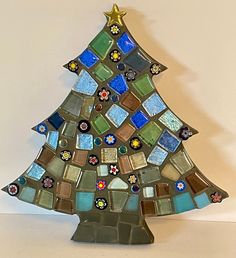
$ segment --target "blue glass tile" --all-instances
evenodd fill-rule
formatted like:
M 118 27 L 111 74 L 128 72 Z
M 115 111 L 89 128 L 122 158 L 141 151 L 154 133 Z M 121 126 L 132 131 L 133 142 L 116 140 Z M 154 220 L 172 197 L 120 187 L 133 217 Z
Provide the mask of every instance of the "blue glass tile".
M 150 154 L 147 160 L 147 162 L 152 163 L 150 164 L 154 164 L 158 166 L 162 165 L 162 164 L 167 156 L 168 154 L 168 152 L 167 152 L 158 146 L 155 146 L 151 153 Z
M 91 50 L 87 49 L 78 57 L 81 63 L 88 68 L 92 67 L 95 63 L 96 64 L 99 59 Z
M 19 196 L 19 199 L 26 202 L 31 203 L 33 203 L 35 197 L 36 191 L 36 189 L 29 187 L 24 187 L 21 192 Z
M 124 32 L 118 40 L 117 43 L 118 46 L 124 54 L 126 54 L 130 52 L 130 51 L 136 47 L 136 45 L 128 34 L 129 33 Z
M 175 132 L 177 132 L 183 125 L 183 123 L 169 110 L 168 110 L 159 118 L 159 122 L 160 121 L 167 127 L 171 130 Z
M 172 152 L 176 152 L 175 151 L 178 147 L 181 142 L 178 138 L 171 134 L 169 131 L 165 130 L 160 137 L 160 138 L 158 142 L 160 145 L 168 151 Z
M 116 92 L 116 93 L 121 95 L 122 94 L 127 91 L 128 91 L 128 86 L 125 79 L 123 75 L 120 74 L 118 75 L 111 80 L 108 84 L 110 88 Z
M 91 134 L 78 134 L 77 137 L 76 147 L 77 149 L 88 150 L 92 150 L 93 148 L 93 135 Z
M 199 195 L 194 197 L 195 203 L 196 201 L 197 207 L 200 208 L 198 209 L 203 208 L 209 205 L 210 204 L 212 203 L 210 202 L 208 197 L 206 193 L 205 192 Z
M 88 192 L 77 192 L 76 195 L 76 210 L 81 211 L 88 211 L 92 209 L 93 208 L 94 198 L 94 193 Z
M 147 122 L 148 124 L 149 118 L 141 111 L 137 111 L 130 119 L 133 124 L 134 124 L 137 129 L 139 129 L 143 127 Z
M 113 123 L 115 127 L 119 127 L 122 124 L 129 114 L 128 112 L 119 106 L 115 104 L 113 104 L 107 112 L 106 114 L 105 114 L 108 119 Z
M 41 178 L 45 172 L 45 169 L 36 163 L 32 163 L 32 164 L 28 169 L 26 172 L 27 176 L 37 181 L 41 179 Z
M 176 213 L 179 213 L 191 210 L 195 208 L 193 201 L 190 194 L 187 191 L 186 193 L 180 194 L 173 197 L 173 201 Z
M 58 145 L 59 132 L 57 131 L 49 131 L 47 135 L 46 142 L 52 149 L 56 150 L 56 149 Z
M 166 106 L 157 93 L 153 93 L 150 97 L 145 100 L 142 105 L 143 105 L 144 108 L 151 117 L 159 113 L 166 108 Z
M 135 194 L 134 194 L 130 195 L 130 196 L 127 201 L 125 209 L 129 211 L 135 211 L 139 208 L 138 207 L 139 196 Z
M 92 96 L 95 92 L 98 86 L 97 82 L 95 81 L 87 71 L 83 70 L 82 69 L 78 77 L 78 80 L 74 87 L 74 90 L 80 93 Z
M 57 112 L 55 113 L 48 118 L 48 121 L 57 131 L 63 123 L 64 122 L 64 118 L 62 117 L 61 116 L 61 115 Z

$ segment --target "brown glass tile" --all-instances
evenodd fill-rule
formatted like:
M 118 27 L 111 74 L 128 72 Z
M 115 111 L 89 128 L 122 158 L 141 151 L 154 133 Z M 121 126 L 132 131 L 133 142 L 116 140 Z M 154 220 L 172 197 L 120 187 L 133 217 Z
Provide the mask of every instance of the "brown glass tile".
M 59 198 L 58 198 L 56 202 L 55 209 L 57 211 L 66 213 L 73 214 L 73 209 L 72 202 L 71 200 L 67 200 Z
M 121 105 L 122 105 L 131 111 L 135 111 L 140 105 L 141 103 L 139 99 L 131 92 L 127 92 L 121 100 Z
M 49 148 L 43 147 L 37 158 L 37 161 L 43 165 L 45 165 L 46 166 L 52 159 L 55 155 Z
M 155 202 L 150 200 L 151 201 L 141 201 L 142 214 L 144 215 L 148 215 L 151 216 L 156 214 L 156 209 Z
M 128 155 L 123 155 L 125 156 L 121 156 L 120 155 L 119 160 L 118 162 L 121 173 L 124 174 L 132 172 L 133 170 L 130 163 Z
M 127 123 L 125 124 L 118 129 L 115 133 L 115 134 L 121 141 L 126 142 L 128 141 L 131 136 L 132 136 L 135 131 L 135 128 L 131 125 Z
M 57 186 L 57 196 L 61 198 L 67 199 L 71 197 L 72 187 L 70 183 L 62 181 L 63 182 L 60 182 Z
M 169 196 L 170 194 L 170 188 L 168 183 L 158 183 L 156 186 L 156 192 L 158 197 L 160 197 Z
M 194 193 L 197 193 L 207 188 L 208 186 L 208 185 L 204 180 L 203 182 L 203 178 L 202 180 L 199 175 L 195 173 L 193 173 L 189 175 L 186 178 L 186 180 Z
M 88 151 L 80 150 L 75 150 L 75 151 L 72 158 L 72 163 L 76 164 L 80 166 L 84 166 L 86 164 L 87 160 Z

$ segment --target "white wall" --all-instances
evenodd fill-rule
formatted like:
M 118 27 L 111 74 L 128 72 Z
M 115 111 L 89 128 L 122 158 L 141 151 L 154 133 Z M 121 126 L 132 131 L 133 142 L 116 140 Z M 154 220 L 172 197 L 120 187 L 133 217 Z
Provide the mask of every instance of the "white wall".
M 236 146 L 236 124 L 235 113 L 236 79 L 235 73 L 236 67 L 236 35 L 235 31 L 236 25 L 235 11 L 236 5 L 235 0 L 227 0 L 223 2 L 219 0 L 181 0 L 177 1 L 159 0 L 150 0 L 122 1 L 116 0 L 117 4 L 127 11 L 125 21 L 132 34 L 146 51 L 169 68 L 156 82 L 157 88 L 168 104 L 181 118 L 201 132 L 185 144 L 191 157 L 207 177 L 229 192 L 231 196 L 220 205 L 212 205 L 202 210 L 198 210 L 175 216 L 182 219 L 236 221 L 236 158 L 235 154 Z M 0 48 L 0 82 L 1 88 L 0 115 L 1 119 L 0 134 L 1 143 L 0 158 L 0 186 L 4 186 L 20 175 L 34 159 L 44 141 L 42 137 L 33 132 L 30 128 L 48 116 L 58 107 L 69 91 L 75 81 L 76 77 L 61 66 L 79 54 L 104 25 L 105 21 L 102 11 L 110 11 L 113 1 L 108 0 L 98 1 L 86 1 L 72 0 L 68 1 L 44 0 L 39 1 L 25 0 L 1 1 L 0 18 L 0 29 L 1 33 Z M 1 192 L 0 197 L 0 213 L 51 213 L 44 210 L 19 201 Z

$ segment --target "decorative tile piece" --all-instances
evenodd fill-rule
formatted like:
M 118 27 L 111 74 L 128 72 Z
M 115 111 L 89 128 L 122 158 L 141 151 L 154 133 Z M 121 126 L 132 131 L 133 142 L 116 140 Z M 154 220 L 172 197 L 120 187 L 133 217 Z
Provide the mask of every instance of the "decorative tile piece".
M 57 131 L 63 123 L 64 122 L 64 118 L 57 112 L 56 112 L 48 118 L 48 121 Z
M 110 129 L 110 126 L 106 119 L 103 117 L 104 116 L 100 114 L 96 116 L 91 122 L 91 123 L 93 127 L 99 135 L 104 133 Z
M 162 130 L 162 128 L 157 125 L 154 121 L 152 121 L 147 124 L 138 132 L 138 136 L 149 146 L 153 146 L 154 145 L 161 134 Z
M 84 101 L 82 97 L 78 95 L 73 91 L 71 91 L 61 106 L 62 109 L 70 114 L 75 116 L 78 117 L 80 115 L 81 109 L 82 106 Z
M 110 191 L 109 194 L 111 202 L 111 211 L 116 212 L 122 212 L 122 211 L 127 199 L 128 199 L 128 194 L 127 192 L 117 191 Z
M 140 111 L 138 111 L 132 115 L 130 119 L 131 121 L 137 129 L 139 129 L 143 127 L 147 122 L 148 124 L 149 119 L 143 112 L 139 110 Z
M 202 191 L 203 190 L 204 190 L 208 187 L 208 183 L 203 180 L 197 173 L 192 173 L 186 177 L 186 180 L 194 193 L 198 193 Z
M 144 75 L 136 79 L 132 84 L 134 88 L 142 97 L 145 96 L 153 91 L 155 87 L 151 79 L 148 74 L 144 74 Z
M 58 145 L 59 132 L 57 131 L 49 131 L 47 135 L 46 141 L 47 145 L 53 149 L 53 150 L 57 150 L 56 149 Z
M 55 155 L 49 148 L 43 147 L 37 158 L 37 162 L 38 162 L 43 165 L 46 166 L 51 160 Z
M 57 198 L 55 206 L 55 210 L 60 212 L 69 214 L 73 214 L 73 210 L 72 201 L 67 199 L 65 199 Z
M 66 136 L 64 137 L 73 138 L 75 136 L 77 129 L 77 123 L 73 121 L 72 121 L 65 123 L 65 124 L 62 131 L 62 135 Z
M 156 186 L 156 192 L 158 197 L 166 197 L 170 196 L 170 187 L 168 183 L 158 183 Z
M 25 173 L 26 173 L 25 175 L 30 178 L 37 181 L 41 179 L 45 172 L 45 169 L 36 163 L 32 163 L 32 164 Z
M 124 155 L 119 157 L 119 161 L 118 163 L 122 174 L 124 174 L 131 173 L 133 170 L 131 165 L 130 162 L 128 155 Z
M 78 181 L 81 174 L 81 168 L 80 168 L 76 166 L 71 165 L 67 165 L 64 173 L 63 178 L 69 181 L 76 183 Z
M 54 157 L 48 165 L 47 167 L 47 171 L 51 174 L 57 178 L 61 177 L 64 172 L 65 166 L 65 162 L 59 158 L 58 157 Z
M 162 134 L 158 142 L 162 147 L 168 151 L 173 152 L 175 152 L 179 145 L 180 145 L 181 141 L 176 137 L 168 131 L 166 129 Z
M 134 69 L 140 72 L 141 72 L 150 66 L 151 62 L 150 61 L 143 52 L 139 49 L 134 51 L 124 59 L 124 63 L 128 65 Z
M 75 91 L 83 94 L 91 96 L 94 95 L 94 94 L 97 89 L 98 85 L 97 83 L 86 70 L 81 70 L 80 74 L 79 74 L 77 83 L 75 84 L 74 89 Z
M 118 94 L 120 95 L 126 92 L 129 88 L 127 83 L 123 75 L 121 74 L 119 74 L 113 78 L 108 84 L 109 87 Z
M 72 163 L 82 167 L 86 164 L 87 160 L 88 151 L 82 150 L 75 150 L 72 157 Z
M 126 142 L 128 141 L 131 136 L 132 136 L 135 131 L 135 128 L 131 125 L 127 123 L 123 124 L 115 133 L 115 134 L 121 141 Z
M 71 197 L 72 189 L 72 185 L 70 183 L 63 181 L 59 183 L 58 183 L 56 191 L 57 191 L 57 196 L 64 199 L 67 199 Z
M 23 188 L 19 196 L 19 199 L 26 202 L 30 203 L 34 203 L 33 202 L 35 198 L 36 193 L 36 189 L 35 189 L 31 187 L 23 187 Z
M 156 205 L 154 201 L 150 200 L 144 200 L 146 201 L 141 201 L 142 214 L 146 216 L 151 216 L 156 215 L 157 211 L 156 210 Z
M 123 180 L 118 177 L 114 178 L 110 183 L 109 182 L 108 189 L 120 189 L 120 190 L 124 189 L 128 189 L 128 184 L 123 181 Z
M 88 192 L 77 192 L 76 195 L 76 202 L 75 200 L 76 207 L 75 207 L 77 211 L 90 211 L 92 209 L 94 200 L 94 193 Z
M 143 190 L 143 194 L 144 198 L 150 198 L 154 197 L 154 188 L 150 186 L 148 187 L 144 187 Z
M 90 117 L 91 113 L 93 109 L 94 103 L 95 98 L 90 96 L 83 96 L 83 105 L 81 109 L 81 115 L 83 118 L 88 120 Z
M 131 165 L 134 170 L 142 168 L 147 166 L 147 163 L 145 155 L 143 152 L 137 152 L 139 153 L 132 154 L 129 158 Z
M 166 158 L 168 154 L 168 152 L 167 152 L 158 146 L 155 146 L 149 156 L 147 160 L 147 162 L 152 163 L 150 164 L 158 165 L 158 166 L 162 165 L 162 164 Z
M 137 211 L 139 206 L 138 203 L 139 205 L 139 196 L 136 194 L 131 194 L 128 199 L 126 203 L 125 210 L 130 211 Z
M 81 63 L 88 68 L 90 68 L 97 63 L 99 59 L 91 50 L 87 49 L 78 57 L 78 58 Z
M 166 109 L 166 106 L 158 94 L 155 92 L 142 103 L 144 104 L 142 104 L 147 113 L 152 117 L 158 114 L 165 109 Z
M 161 173 L 162 176 L 169 179 L 173 181 L 177 181 L 180 177 L 181 176 L 180 174 L 172 164 L 168 163 L 167 163 L 162 170 Z
M 122 124 L 129 114 L 128 112 L 116 104 L 113 104 L 105 114 L 106 116 L 111 122 L 115 127 L 119 127 Z
M 113 74 L 112 70 L 107 66 L 101 63 L 99 63 L 96 67 L 93 72 L 99 81 L 103 82 L 110 78 Z
M 171 131 L 176 132 L 183 126 L 183 123 L 169 110 L 168 110 L 159 118 L 159 122 L 160 121 L 167 127 L 171 130 Z
M 102 148 L 101 151 L 101 162 L 104 163 L 116 163 L 117 161 L 117 149 L 115 148 Z
M 96 175 L 96 171 L 90 170 L 84 170 L 86 171 L 82 171 L 82 175 L 80 181 L 80 182 L 77 189 L 79 190 L 77 191 L 83 191 L 94 192 L 96 189 L 96 181 L 97 177 Z
M 80 120 L 78 124 L 78 128 L 80 132 L 85 133 L 89 132 L 91 128 L 90 122 L 86 120 Z
M 43 207 L 48 209 L 52 209 L 53 207 L 53 193 L 50 192 L 45 190 L 41 190 L 39 194 L 39 197 L 38 204 Z
M 117 39 L 117 44 L 118 46 L 124 54 L 126 54 L 130 52 L 130 51 L 136 47 L 136 45 L 129 35 L 125 31 L 125 34 L 124 32 L 118 40 Z
M 203 193 L 194 197 L 194 199 L 198 208 L 200 209 L 205 207 L 209 205 L 210 204 L 211 204 L 210 200 L 209 200 L 208 196 L 204 191 Z
M 112 46 L 114 41 L 110 35 L 106 32 L 105 31 L 101 31 L 94 39 L 89 45 L 94 51 L 101 59 L 105 59 L 105 58 L 110 50 Z
M 171 199 L 169 198 L 163 198 L 165 199 L 161 199 L 157 200 L 158 208 L 158 215 L 167 215 L 172 213 L 173 212 L 172 209 Z
M 104 138 L 104 142 L 108 145 L 114 145 L 116 143 L 116 139 L 115 135 L 111 134 L 107 134 Z
M 160 180 L 161 179 L 160 170 L 159 172 L 159 167 L 155 166 L 157 167 L 150 167 L 143 169 L 140 170 L 139 173 L 140 180 L 142 184 L 147 184 L 155 182 Z
M 194 167 L 192 166 L 194 166 L 192 162 L 185 151 L 180 151 L 178 152 L 170 158 L 170 159 L 172 163 L 181 174 L 183 174 L 187 172 L 188 171 Z
M 129 143 L 130 147 L 134 150 L 138 150 L 142 148 L 142 144 L 141 140 L 137 137 L 132 137 L 134 138 L 131 138 Z
M 97 167 L 97 172 L 98 176 L 108 176 L 108 166 L 106 165 L 100 165 L 98 166 Z
M 86 150 L 92 150 L 93 148 L 93 135 L 91 134 L 78 134 L 76 140 L 76 147 L 77 149 Z
M 126 107 L 129 111 L 133 112 L 134 111 L 141 105 L 141 101 L 131 92 L 127 92 L 122 98 L 120 103 L 121 103 L 122 106 Z
M 179 213 L 194 209 L 195 207 L 195 206 L 192 199 L 190 194 L 187 191 L 186 193 L 180 194 L 173 197 L 173 201 L 176 213 Z
M 182 180 L 178 180 L 177 182 L 176 180 L 175 186 L 176 190 L 180 192 L 183 192 L 186 188 L 186 183 Z

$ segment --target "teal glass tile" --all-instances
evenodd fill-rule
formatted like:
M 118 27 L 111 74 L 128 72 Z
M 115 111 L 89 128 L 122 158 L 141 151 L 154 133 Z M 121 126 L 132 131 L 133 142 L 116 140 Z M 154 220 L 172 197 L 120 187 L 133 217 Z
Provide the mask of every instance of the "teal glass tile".
M 37 190 L 31 187 L 23 187 L 23 188 L 19 196 L 19 199 L 26 202 L 31 203 L 33 203 L 35 197 L 36 191 Z
M 94 201 L 94 193 L 88 192 L 77 192 L 76 195 L 76 203 L 75 207 L 76 205 L 76 210 L 79 211 L 88 211 L 92 209 Z
M 155 146 L 151 153 L 150 154 L 147 160 L 147 162 L 160 166 L 164 161 L 166 158 L 168 154 L 168 152 L 167 152 L 158 146 Z
M 165 113 L 164 112 L 160 118 L 159 117 L 160 122 L 161 122 L 167 127 L 174 132 L 177 132 L 183 125 L 183 123 L 169 110 L 168 109 Z
M 119 106 L 115 104 L 113 104 L 110 108 L 105 115 L 112 123 L 115 127 L 119 127 L 122 124 L 129 114 L 128 112 Z
M 165 104 L 157 93 L 154 93 L 144 101 L 142 105 L 143 105 L 144 108 L 151 117 L 156 115 L 158 114 L 165 109 L 166 109 L 166 105 Z
M 56 150 L 56 149 L 58 145 L 59 132 L 57 131 L 49 131 L 47 135 L 46 141 L 47 145 L 49 145 L 52 149 Z
M 209 205 L 210 204 L 211 204 L 210 200 L 209 200 L 208 196 L 205 192 L 201 194 L 194 197 L 194 199 L 198 208 L 201 209 L 199 208 L 203 208 Z
M 41 178 L 45 172 L 45 169 L 36 163 L 32 163 L 32 164 L 28 169 L 26 172 L 26 175 L 32 179 L 37 181 L 41 179 Z
M 93 135 L 91 134 L 78 134 L 77 136 L 76 143 L 76 147 L 77 149 L 86 150 L 92 150 L 93 148 Z
M 129 211 L 137 211 L 138 209 L 139 195 L 135 194 L 132 194 L 128 199 L 126 204 L 125 209 Z
M 180 213 L 191 210 L 195 208 L 195 206 L 191 197 L 190 193 L 186 192 L 187 193 L 180 194 L 173 197 L 173 201 L 176 213 Z
M 83 70 L 82 69 L 78 77 L 78 80 L 74 87 L 74 90 L 80 93 L 91 96 L 94 94 L 97 89 L 98 85 L 97 83 L 91 76 L 87 71 Z

